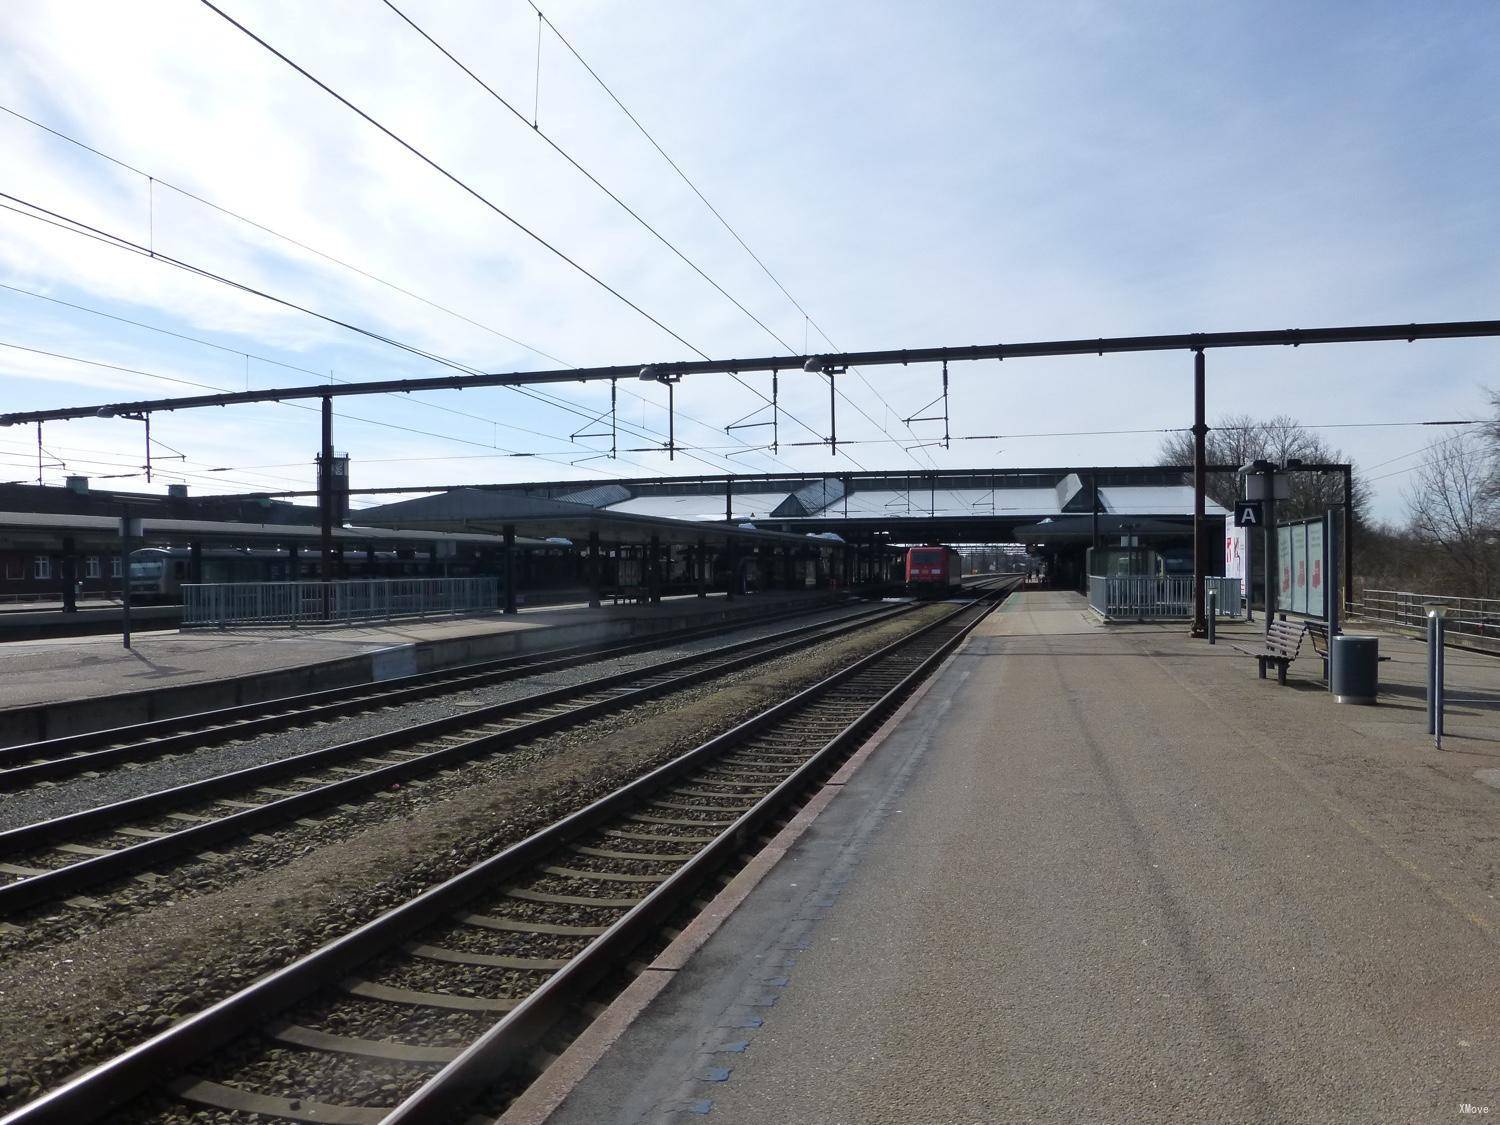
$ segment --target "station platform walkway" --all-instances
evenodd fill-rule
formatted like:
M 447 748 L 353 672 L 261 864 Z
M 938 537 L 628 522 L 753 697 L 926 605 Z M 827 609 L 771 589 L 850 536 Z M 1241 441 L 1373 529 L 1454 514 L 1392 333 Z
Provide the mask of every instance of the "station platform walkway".
M 717 621 L 754 620 L 776 610 L 834 600 L 828 592 L 766 592 L 728 600 L 722 595 L 670 597 L 655 605 L 620 604 L 591 609 L 585 604 L 523 608 L 517 615 L 492 614 L 345 625 L 154 631 L 135 635 L 127 652 L 118 634 L 0 642 L 0 745 L 220 706 L 393 677 L 540 648 L 603 641 Z
M 502 1121 L 575 1125 L 704 1121 L 726 1125 L 976 1125 L 1000 1122 L 1416 1122 L 1464 1120 L 1464 1106 L 1500 1108 L 1500 659 L 1449 655 L 1470 699 L 1441 752 L 1424 735 L 1421 645 L 1393 642 L 1378 706 L 1338 705 L 1316 681 L 1317 660 L 1294 663 L 1288 688 L 1257 679 L 1255 661 L 1228 646 L 1187 638 L 1183 624 L 1101 626 L 1076 594 L 1026 592 L 1010 597 L 888 727 L 860 767 L 836 779 L 775 845 L 780 860 L 747 870 L 724 892 L 738 907 L 670 947 L 597 1023 Z

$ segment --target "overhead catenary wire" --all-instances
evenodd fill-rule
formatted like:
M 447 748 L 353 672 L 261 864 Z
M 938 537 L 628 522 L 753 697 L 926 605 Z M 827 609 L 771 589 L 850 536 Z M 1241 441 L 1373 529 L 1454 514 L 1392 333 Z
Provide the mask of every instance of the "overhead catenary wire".
M 140 244 L 123 236 L 83 222 L 5 192 L 0 192 L 0 199 L 11 200 L 12 204 L 0 204 L 0 208 L 55 227 L 174 267 L 245 293 L 256 296 L 422 358 L 468 375 L 484 374 L 479 369 L 439 355 L 289 300 L 161 252 L 151 254 Z M 691 452 L 690 457 L 705 464 L 710 464 Z
M 560 249 L 525 225 L 482 193 L 374 118 L 254 32 L 219 8 L 210 0 L 198 0 L 202 4 L 375 128 L 411 153 L 529 238 L 582 274 L 701 358 L 708 359 L 707 355 L 657 318 Z
M 527 0 L 540 19 L 545 22 L 563 45 L 684 183 L 804 318 L 804 323 L 812 326 L 830 347 L 840 350 L 758 254 L 749 245 L 734 227 L 595 70 L 554 23 L 547 17 L 533 0 Z M 888 437 L 893 437 L 883 424 L 878 423 L 844 392 L 837 390 L 837 394 Z M 889 403 L 857 368 L 853 371 L 892 415 L 896 413 Z M 907 429 L 914 440 L 919 440 L 908 424 Z M 936 463 L 929 454 L 927 461 L 935 469 Z M 788 351 L 794 350 L 783 344 Z M 803 351 L 807 350 L 805 340 Z
M 389 9 L 524 125 L 529 125 L 531 131 L 617 205 L 638 224 L 759 327 L 787 352 L 793 348 L 760 318 L 617 194 L 537 126 L 535 119 L 528 123 L 521 111 L 408 15 L 391 0 L 381 0 Z M 732 380 L 767 402 L 764 394 L 732 373 Z M 783 409 L 790 419 L 812 432 L 816 432 L 799 418 Z M 541 21 L 539 12 L 538 28 L 540 37 Z
M 577 366 L 557 356 L 399 284 L 154 174 L 144 172 L 133 164 L 0 103 L 0 110 L 36 128 L 155 184 L 160 185 L 199 204 L 456 319 L 563 367 Z M 61 300 L 11 286 L 4 286 L 15 291 L 152 330 L 217 347 L 223 346 Z M 552 405 L 570 401 L 557 396 L 526 388 L 507 388 Z M 693 424 L 718 433 L 720 428 L 683 411 L 678 411 L 678 416 Z M 257 356 L 261 361 L 321 376 L 322 372 L 317 372 L 263 356 Z M 638 401 L 647 401 L 628 388 L 625 393 Z M 244 355 L 243 349 L 224 348 Z M 774 458 L 767 458 L 772 464 L 781 464 Z M 752 386 L 747 388 L 763 398 Z M 438 409 L 453 409 L 429 404 Z
M 86 313 L 249 359 L 321 378 L 326 377 L 323 372 L 228 345 L 175 331 L 12 285 L 0 282 L 0 289 L 57 304 Z M 410 400 L 426 407 L 549 440 L 566 441 L 564 437 L 486 417 L 413 396 L 393 395 L 389 396 L 404 401 Z M 566 399 L 532 388 L 506 388 L 530 392 L 526 396 L 558 409 L 584 416 L 577 405 Z M 209 389 L 226 389 L 181 379 L 184 384 Z M 29 349 L 13 343 L 6 346 L 48 354 L 41 349 Z M 339 379 L 328 373 L 330 381 L 348 384 L 353 380 Z M 717 433 L 717 428 L 705 423 L 699 423 Z M 158 374 L 154 378 L 168 378 Z
M 166 255 L 155 252 L 153 248 L 135 243 L 123 236 L 104 231 L 22 199 L 0 193 L 0 195 L 59 219 L 62 223 L 52 223 L 65 229 L 83 228 L 72 233 L 91 233 L 101 241 L 115 245 L 119 248 L 129 248 L 143 255 L 187 270 L 269 299 L 350 330 L 362 333 L 380 342 L 399 347 L 425 358 L 454 365 L 440 357 L 400 343 L 382 335 L 324 315 L 295 303 L 289 302 Z M 292 244 L 298 247 L 419 301 L 527 349 L 564 366 L 573 366 L 547 353 L 523 343 L 508 335 L 443 306 L 409 290 L 302 242 L 210 201 L 201 196 L 163 181 L 159 181 L 186 196 L 229 216 Z M 128 163 L 46 125 L 6 107 L 0 106 L 8 113 L 70 143 L 143 177 L 148 175 Z M 555 394 L 526 387 L 507 388 L 529 397 L 583 417 L 582 412 L 577 406 Z M 718 428 L 693 416 L 682 413 L 683 418 L 706 429 L 711 429 L 718 433 Z M 735 377 L 736 381 L 764 399 L 757 390 Z M 35 219 L 41 219 L 36 215 L 30 215 L 13 207 L 8 209 Z M 461 365 L 455 369 L 471 372 L 478 370 Z M 633 392 L 626 392 L 641 402 L 648 401 Z M 288 364 L 281 364 L 293 369 L 308 370 Z M 767 458 L 774 464 L 781 464 L 774 458 Z M 226 349 L 238 351 L 245 354 L 241 349 Z M 309 372 L 321 376 L 322 372 Z M 438 409 L 453 409 L 439 406 Z M 71 228 L 62 224 L 72 224 Z M 545 435 L 554 438 L 558 435 Z M 481 419 L 488 422 L 492 419 Z
M 244 25 L 226 13 L 209 0 L 198 1 L 375 128 L 418 158 L 546 250 L 553 254 L 704 360 L 711 359 L 707 354 L 621 292 L 546 239 L 532 230 L 475 188 L 366 112 Z

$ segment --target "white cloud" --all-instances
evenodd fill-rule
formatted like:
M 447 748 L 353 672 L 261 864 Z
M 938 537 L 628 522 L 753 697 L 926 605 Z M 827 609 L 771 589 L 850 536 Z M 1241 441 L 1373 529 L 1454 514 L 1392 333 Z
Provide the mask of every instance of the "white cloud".
M 1335 15 L 1273 5 L 1159 5 L 1148 20 L 1101 4 L 694 4 L 658 0 L 633 6 L 570 2 L 543 6 L 843 348 L 1492 316 L 1497 293 L 1494 120 L 1466 107 L 1494 104 L 1497 80 L 1477 46 L 1499 30 L 1494 12 L 1445 13 L 1415 31 L 1398 11 L 1372 13 L 1339 37 L 1318 33 Z M 571 363 L 631 363 L 690 354 L 201 6 L 13 1 L 0 10 L 0 102 Z M 698 346 L 716 356 L 766 354 L 780 347 L 377 2 L 235 3 L 226 9 Z M 442 368 L 168 267 L 0 212 L 0 280 L 346 379 L 432 373 Z M 1488 342 L 1212 355 L 1210 412 L 1285 410 L 1313 423 L 1472 416 L 1495 367 Z M 541 126 L 796 349 L 802 348 L 803 319 L 550 35 L 543 38 Z M 484 370 L 551 365 L 495 336 L 156 187 L 154 242 L 166 252 Z M 955 433 L 1147 429 L 1187 424 L 1190 361 L 1172 355 L 954 366 Z M 348 410 L 453 440 L 341 422 L 362 484 L 708 469 L 653 453 L 573 468 L 527 460 L 403 462 L 389 457 L 480 453 L 472 442 L 559 451 L 584 419 L 498 389 L 434 396 L 432 402 L 553 436 L 534 438 L 409 401 L 367 400 Z M 149 236 L 144 182 L 2 114 L 3 190 L 142 240 Z M 0 324 L 15 342 L 234 387 L 244 380 L 244 359 L 0 292 Z M 403 8 L 528 114 L 532 106 L 536 19 L 524 2 L 400 0 Z M 313 416 L 270 407 L 161 423 L 203 464 L 307 463 L 317 436 Z M 950 466 L 1145 462 L 1157 439 L 1143 436 L 978 441 L 916 454 Z M 94 401 L 100 393 L 176 393 L 153 381 L 6 354 L 23 407 Z M 684 381 L 678 407 L 718 427 L 753 410 L 760 400 L 721 377 Z M 866 371 L 898 417 L 936 394 L 935 370 Z M 820 434 L 829 424 L 821 381 L 795 373 L 781 380 L 785 406 Z M 1334 430 L 1331 439 L 1366 464 L 1391 456 L 1393 430 Z M 660 387 L 621 387 L 622 417 L 642 421 L 664 430 Z M 100 449 L 130 450 L 137 438 L 118 424 L 76 423 Z M 871 468 L 912 465 L 896 447 L 850 447 Z M 781 462 L 810 469 L 848 465 L 810 449 L 783 450 Z M 605 408 L 604 387 L 558 386 L 583 411 Z M 841 437 L 882 437 L 841 402 Z M 850 376 L 843 388 L 882 422 L 888 410 Z M 681 422 L 678 433 L 704 445 L 731 445 L 723 433 Z M 311 378 L 251 363 L 255 386 Z M 1399 478 L 1382 488 L 1382 511 L 1399 509 Z

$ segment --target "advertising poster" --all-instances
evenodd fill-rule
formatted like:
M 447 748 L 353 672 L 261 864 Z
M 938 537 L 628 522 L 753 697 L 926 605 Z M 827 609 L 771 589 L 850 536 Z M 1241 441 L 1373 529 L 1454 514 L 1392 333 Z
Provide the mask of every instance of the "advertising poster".
M 1248 589 L 1248 561 L 1251 549 L 1250 528 L 1227 525 L 1225 529 L 1224 558 L 1224 576 L 1239 579 L 1242 593 Z
M 1286 526 L 1278 526 L 1277 532 L 1278 568 L 1279 573 L 1276 604 L 1279 611 L 1292 611 L 1293 572 L 1292 567 L 1292 539 L 1294 530 L 1301 530 Z
M 1290 527 L 1291 553 L 1291 561 L 1293 576 L 1291 612 L 1303 614 L 1307 613 L 1307 557 L 1306 524 L 1298 524 Z
M 1306 553 L 1309 570 L 1305 612 L 1314 617 L 1323 617 L 1325 613 L 1324 598 L 1326 579 L 1323 521 L 1313 521 L 1306 525 L 1307 544 Z

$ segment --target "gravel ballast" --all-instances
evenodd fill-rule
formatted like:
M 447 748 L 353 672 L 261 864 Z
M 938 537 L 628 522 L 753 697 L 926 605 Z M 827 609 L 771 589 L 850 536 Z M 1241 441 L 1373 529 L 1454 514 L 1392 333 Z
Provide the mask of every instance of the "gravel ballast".
M 590 801 L 948 609 L 934 605 L 850 637 L 825 642 L 720 682 L 678 692 L 430 779 L 430 785 L 406 788 L 284 833 L 267 843 L 241 846 L 133 889 L 94 910 L 71 907 L 0 937 L 5 964 L 0 983 L 0 1107 L 17 1105 L 81 1066 L 101 1061 L 182 1016 L 200 1008 Z M 664 826 L 642 826 L 642 832 L 669 835 Z

